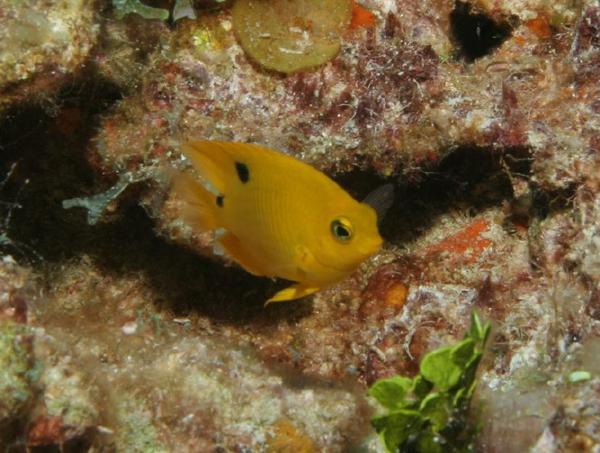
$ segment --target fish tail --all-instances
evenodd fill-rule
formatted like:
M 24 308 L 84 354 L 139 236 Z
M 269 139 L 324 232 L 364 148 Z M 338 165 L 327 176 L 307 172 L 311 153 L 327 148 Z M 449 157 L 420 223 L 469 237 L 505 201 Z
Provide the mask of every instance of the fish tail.
M 217 197 L 205 188 L 189 171 L 176 173 L 172 178 L 171 191 L 180 202 L 180 215 L 189 225 L 201 231 L 207 231 L 214 230 L 220 227 L 220 223 L 217 208 Z

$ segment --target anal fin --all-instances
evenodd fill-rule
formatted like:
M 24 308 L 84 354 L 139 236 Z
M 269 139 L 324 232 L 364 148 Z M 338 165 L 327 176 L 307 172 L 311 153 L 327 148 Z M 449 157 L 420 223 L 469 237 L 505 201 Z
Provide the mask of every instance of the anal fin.
M 320 289 L 319 287 L 307 285 L 300 283 L 298 283 L 277 292 L 273 297 L 266 301 L 265 306 L 269 305 L 270 303 L 287 301 L 301 298 L 312 294 Z

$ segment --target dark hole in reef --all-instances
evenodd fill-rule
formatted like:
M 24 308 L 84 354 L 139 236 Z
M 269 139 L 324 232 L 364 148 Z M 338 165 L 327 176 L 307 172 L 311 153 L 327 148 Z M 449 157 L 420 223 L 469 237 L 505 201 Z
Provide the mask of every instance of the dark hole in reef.
M 204 10 L 212 11 L 226 8 L 231 6 L 235 2 L 232 0 L 193 0 L 193 6 L 199 10 L 203 11 Z
M 32 453 L 61 453 L 62 451 L 61 447 L 57 444 L 55 445 L 49 445 L 37 446 L 29 447 L 28 450 Z
M 54 244 L 44 240 L 49 228 L 61 232 L 66 243 L 78 235 L 69 228 L 69 217 L 65 216 L 56 209 L 62 199 L 93 191 L 98 178 L 86 159 L 88 144 L 98 126 L 98 114 L 111 107 L 122 96 L 119 88 L 105 79 L 97 78 L 85 78 L 68 84 L 52 102 L 46 101 L 45 105 L 18 105 L 4 113 L 0 119 L 0 180 L 6 179 L 0 188 L 0 232 L 9 239 L 0 243 L 0 249 L 24 260 L 59 256 L 61 247 L 58 241 Z
M 4 447 L 3 452 L 10 453 L 20 453 L 26 451 L 25 439 L 23 435 L 27 425 L 27 419 L 18 417 L 12 421 L 11 419 L 3 420 L 0 424 L 0 446 Z
M 459 47 L 460 52 L 468 61 L 472 61 L 489 53 L 509 37 L 512 31 L 513 26 L 507 22 L 496 22 L 481 12 L 476 12 L 468 2 L 456 1 L 455 6 L 450 16 L 451 28 L 452 34 Z
M 532 161 L 529 149 L 518 147 L 499 150 L 474 146 L 463 146 L 450 151 L 435 165 L 407 176 L 392 179 L 384 178 L 370 172 L 356 171 L 334 176 L 335 180 L 357 200 L 362 200 L 373 190 L 393 181 L 395 187 L 394 202 L 380 225 L 380 232 L 386 242 L 401 244 L 414 240 L 426 230 L 435 224 L 437 217 L 451 210 L 474 215 L 487 208 L 498 205 L 514 198 L 511 177 L 528 178 L 531 172 Z
M 486 148 L 464 146 L 454 150 L 441 159 L 437 166 L 424 170 L 422 174 L 409 179 L 405 178 L 398 178 L 395 201 L 381 227 L 382 234 L 387 241 L 400 244 L 412 241 L 435 224 L 437 218 L 450 210 L 454 210 L 474 215 L 492 206 L 496 206 L 513 197 L 512 185 L 509 174 L 518 170 L 519 174 L 525 177 L 530 173 L 530 162 L 526 157 L 529 152 L 525 149 L 510 149 L 499 151 Z M 508 156 L 520 156 L 514 163 Z
M 573 204 L 573 198 L 577 189 L 576 183 L 563 188 L 551 191 L 545 191 L 535 186 L 532 189 L 532 214 L 541 219 L 545 218 L 551 213 L 563 211 L 572 208 Z

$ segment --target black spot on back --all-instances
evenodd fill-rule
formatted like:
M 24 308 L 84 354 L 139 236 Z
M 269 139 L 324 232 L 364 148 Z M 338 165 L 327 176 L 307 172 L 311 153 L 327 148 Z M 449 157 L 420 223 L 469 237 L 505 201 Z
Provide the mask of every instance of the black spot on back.
M 239 178 L 242 183 L 246 183 L 248 182 L 250 177 L 249 172 L 249 170 L 246 164 L 239 162 L 235 162 L 235 165 L 237 173 Z
M 218 195 L 216 198 L 216 202 L 217 206 L 222 207 L 224 206 L 224 195 Z

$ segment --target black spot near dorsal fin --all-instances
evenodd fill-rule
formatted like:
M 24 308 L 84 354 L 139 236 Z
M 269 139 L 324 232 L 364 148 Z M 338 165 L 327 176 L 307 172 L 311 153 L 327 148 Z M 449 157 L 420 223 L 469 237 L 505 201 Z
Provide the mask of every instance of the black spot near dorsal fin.
M 224 195 L 221 194 L 216 197 L 216 203 L 218 207 L 223 207 L 224 205 Z
M 246 164 L 239 162 L 236 161 L 235 164 L 236 170 L 239 178 L 242 183 L 247 183 L 249 180 L 250 176 L 249 174 L 249 170 Z

